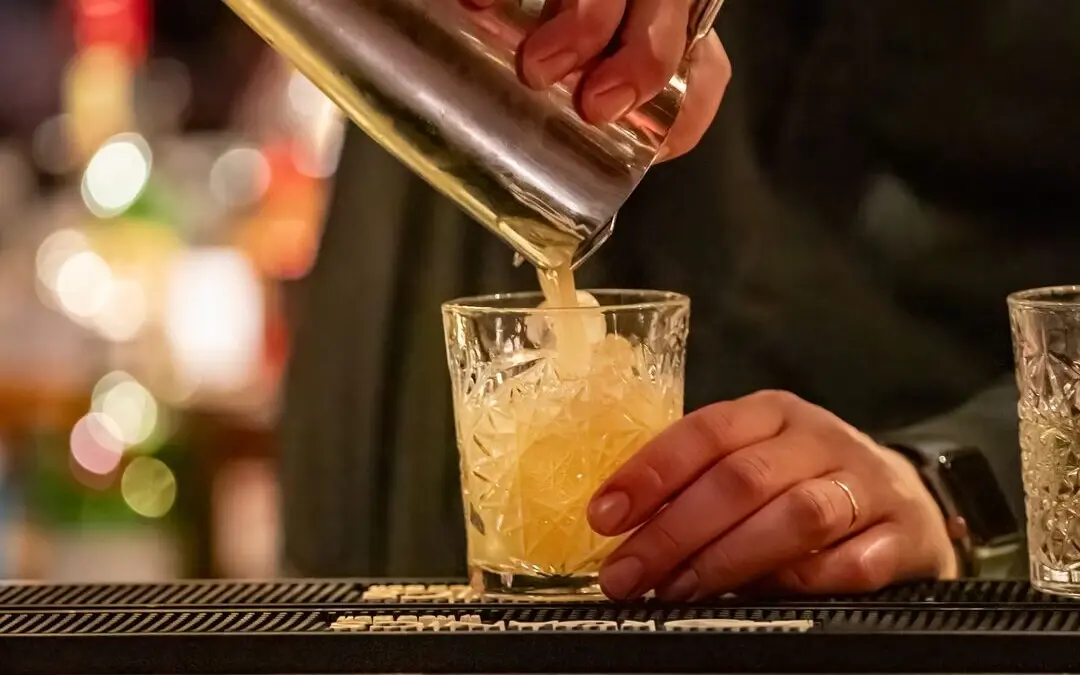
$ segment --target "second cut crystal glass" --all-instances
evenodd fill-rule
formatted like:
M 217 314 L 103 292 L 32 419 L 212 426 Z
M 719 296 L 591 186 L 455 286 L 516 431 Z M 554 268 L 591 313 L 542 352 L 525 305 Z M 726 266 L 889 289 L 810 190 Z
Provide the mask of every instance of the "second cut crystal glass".
M 1019 394 L 1020 438 L 1027 517 L 1028 543 L 1031 583 L 1043 591 L 1080 597 L 1080 285 L 1023 291 L 1010 296 L 1009 302 Z

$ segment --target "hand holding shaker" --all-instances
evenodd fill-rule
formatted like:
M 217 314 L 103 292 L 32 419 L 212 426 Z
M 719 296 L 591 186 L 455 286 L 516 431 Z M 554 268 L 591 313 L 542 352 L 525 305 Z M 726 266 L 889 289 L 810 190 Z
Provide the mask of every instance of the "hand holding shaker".
M 534 91 L 519 82 L 516 63 L 518 48 L 544 10 L 544 0 L 500 0 L 484 11 L 467 7 L 458 0 L 225 0 L 230 7 L 339 105 L 361 129 L 484 226 L 503 238 L 519 255 L 543 270 L 582 263 L 610 236 L 616 214 L 655 160 L 679 111 L 686 88 L 685 65 L 658 96 L 617 122 L 598 126 L 588 124 L 574 111 L 574 77 L 545 91 Z M 690 46 L 709 33 L 723 0 L 696 0 L 689 36 Z

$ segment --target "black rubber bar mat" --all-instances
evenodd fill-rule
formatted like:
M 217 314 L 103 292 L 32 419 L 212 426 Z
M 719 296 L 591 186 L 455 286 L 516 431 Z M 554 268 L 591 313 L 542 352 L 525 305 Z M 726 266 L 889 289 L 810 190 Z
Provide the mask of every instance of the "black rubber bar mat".
M 533 603 L 483 601 L 464 586 L 448 582 L 324 581 L 303 580 L 264 582 L 190 582 L 156 585 L 0 585 L 0 674 L 25 674 L 191 673 L 200 675 L 390 673 L 1080 673 L 1080 603 L 1042 594 L 1020 581 L 995 582 L 973 581 L 925 583 L 893 588 L 870 596 L 760 600 L 726 599 L 703 605 L 677 606 L 653 602 L 625 605 L 560 601 Z

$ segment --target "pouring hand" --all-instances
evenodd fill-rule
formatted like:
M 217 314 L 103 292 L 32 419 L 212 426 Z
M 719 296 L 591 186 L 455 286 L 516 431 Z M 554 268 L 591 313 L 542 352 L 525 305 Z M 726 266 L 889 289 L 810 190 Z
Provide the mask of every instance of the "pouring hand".
M 548 5 L 557 5 L 551 16 L 526 39 L 521 54 L 522 77 L 527 84 L 538 89 L 550 87 L 574 71 L 584 71 L 579 94 L 581 114 L 587 121 L 597 124 L 614 121 L 656 96 L 676 73 L 686 50 L 692 0 L 548 0 Z M 716 33 L 712 32 L 695 46 L 692 52 L 686 99 L 681 113 L 670 133 L 662 155 L 663 159 L 673 158 L 690 150 L 700 141 L 716 114 L 731 74 L 730 63 Z M 489 6 L 497 0 L 465 0 L 469 4 L 479 7 Z
M 943 516 L 912 465 L 900 455 L 877 444 L 827 411 L 784 392 L 763 392 L 735 401 L 716 404 L 687 416 L 656 437 L 604 484 L 590 504 L 589 519 L 596 532 L 611 536 L 642 526 L 607 559 L 600 577 L 603 590 L 613 598 L 633 598 L 655 588 L 662 600 L 687 601 L 738 590 L 761 588 L 801 593 L 867 592 L 901 580 L 955 576 L 957 564 Z

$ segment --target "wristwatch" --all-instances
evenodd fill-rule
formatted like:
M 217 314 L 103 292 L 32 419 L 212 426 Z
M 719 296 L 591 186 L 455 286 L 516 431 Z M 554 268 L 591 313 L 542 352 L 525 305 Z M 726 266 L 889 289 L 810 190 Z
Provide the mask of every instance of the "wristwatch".
M 956 547 L 962 575 L 966 577 L 1009 578 L 1027 576 L 1023 529 L 1020 520 L 1011 508 L 989 462 L 980 450 L 939 439 L 923 438 L 914 441 L 907 439 L 901 442 L 885 442 L 881 444 L 901 453 L 916 465 L 928 489 L 936 500 L 944 515 L 949 533 Z

